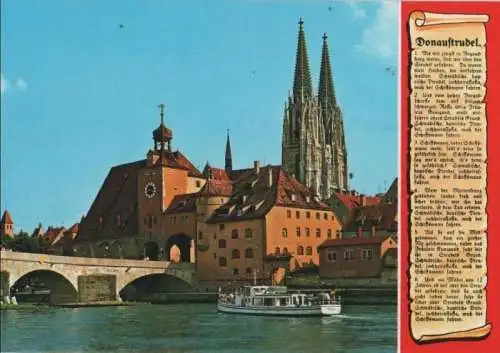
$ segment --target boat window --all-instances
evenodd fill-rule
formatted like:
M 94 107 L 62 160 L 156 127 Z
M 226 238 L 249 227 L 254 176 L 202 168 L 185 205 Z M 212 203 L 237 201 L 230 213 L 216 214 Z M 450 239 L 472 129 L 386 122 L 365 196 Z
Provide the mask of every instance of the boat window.
M 280 298 L 279 300 L 280 306 L 286 306 L 287 304 L 287 299 L 285 298 Z
M 273 298 L 264 298 L 264 305 L 267 306 L 273 306 Z

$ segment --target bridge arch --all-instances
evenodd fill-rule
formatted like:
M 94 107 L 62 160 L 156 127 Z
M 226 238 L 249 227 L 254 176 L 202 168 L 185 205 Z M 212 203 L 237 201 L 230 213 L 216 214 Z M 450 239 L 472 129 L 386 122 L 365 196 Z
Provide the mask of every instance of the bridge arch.
M 174 275 L 166 273 L 152 273 L 154 274 L 140 275 L 128 281 L 118 284 L 117 292 L 122 299 L 127 301 L 142 300 L 150 301 L 156 297 L 160 298 L 162 293 L 175 292 L 188 292 L 193 291 L 193 287 L 190 283 L 183 279 Z
M 58 271 L 50 269 L 38 269 L 34 270 L 28 271 L 16 277 L 9 278 L 10 286 L 10 293 L 15 296 L 19 293 L 23 293 L 34 284 L 38 283 L 44 288 L 50 290 L 50 302 L 54 304 L 72 302 L 78 302 L 78 287 L 67 277 Z M 21 301 L 21 297 L 19 295 L 17 299 Z

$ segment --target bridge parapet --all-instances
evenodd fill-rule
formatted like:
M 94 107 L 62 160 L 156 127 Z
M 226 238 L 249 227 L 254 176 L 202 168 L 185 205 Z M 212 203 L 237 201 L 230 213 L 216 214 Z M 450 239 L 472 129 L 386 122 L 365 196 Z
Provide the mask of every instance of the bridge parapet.
M 66 256 L 52 255 L 40 253 L 31 253 L 17 252 L 6 250 L 2 250 L 0 256 L 2 261 L 12 260 L 16 261 L 37 262 L 57 264 L 66 264 L 70 265 L 89 266 L 114 267 L 131 267 L 138 268 L 165 269 L 170 266 L 170 261 L 152 261 L 140 260 L 120 259 L 100 258 L 80 257 Z

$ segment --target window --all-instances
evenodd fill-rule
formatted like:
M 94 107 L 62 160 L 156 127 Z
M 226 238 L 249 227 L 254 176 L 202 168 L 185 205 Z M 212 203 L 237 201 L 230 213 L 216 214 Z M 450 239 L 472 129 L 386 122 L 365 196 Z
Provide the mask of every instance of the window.
M 253 250 L 252 248 L 246 248 L 245 251 L 245 258 L 253 258 L 254 255 Z
M 332 215 L 331 218 L 332 221 L 336 220 L 335 219 L 334 215 Z
M 213 258 L 216 259 L 217 258 L 217 254 L 215 253 L 213 253 Z
M 204 232 L 200 231 L 198 233 L 198 239 L 201 240 L 203 239 L 203 233 Z
M 239 272 L 237 268 L 233 268 L 232 273 L 234 275 L 239 275 Z
M 328 261 L 331 262 L 335 262 L 337 258 L 337 253 L 333 251 L 328 251 L 327 256 Z
M 198 179 L 196 182 L 196 187 L 200 187 L 201 185 L 201 183 Z
M 214 232 L 213 238 L 214 240 L 217 239 L 217 236 Z
M 296 218 L 299 219 L 300 217 L 300 211 L 296 211 Z
M 219 239 L 218 245 L 219 243 L 219 248 L 226 248 L 227 244 L 225 239 Z
M 144 218 L 144 225 L 147 225 L 147 218 Z M 101 218 L 100 217 L 99 222 L 102 222 Z
M 282 230 L 282 236 L 283 238 L 287 238 L 287 234 L 288 236 L 287 231 L 287 230 L 288 229 L 284 228 Z
M 324 218 L 323 216 L 324 220 L 326 220 L 328 219 L 328 214 L 326 213 L 324 213 Z
M 246 268 L 245 270 L 245 274 L 248 275 L 252 274 L 252 268 Z
M 316 237 L 319 238 L 321 237 L 321 230 L 322 229 L 318 228 L 316 230 Z
M 284 247 L 283 250 L 283 255 L 288 255 L 288 251 L 287 247 Z
M 371 249 L 363 249 L 362 252 L 362 260 L 371 260 L 373 256 L 373 250 Z
M 277 247 L 275 249 L 275 254 L 280 254 L 280 249 L 281 248 Z
M 332 230 L 330 229 L 327 230 L 327 235 L 328 239 L 331 239 L 332 237 Z
M 307 255 L 311 256 L 312 254 L 312 247 L 307 247 L 306 250 L 306 255 Z
M 319 220 L 320 218 L 320 213 L 317 212 L 316 215 L 316 219 Z
M 240 257 L 240 253 L 238 249 L 233 249 L 232 252 L 232 259 L 239 259 Z
M 222 267 L 226 267 L 227 265 L 227 259 L 224 257 L 220 257 L 218 263 L 219 261 L 219 266 Z
M 344 252 L 344 260 L 353 260 L 354 258 L 353 254 L 353 250 L 351 249 L 345 249 Z
M 309 219 L 310 219 L 310 212 L 308 212 L 310 211 L 306 212 L 306 218 Z
M 291 218 L 291 211 L 289 210 L 286 211 L 287 215 L 287 218 Z
M 306 237 L 309 237 L 310 235 L 310 228 L 305 228 L 305 233 Z
M 231 234 L 231 238 L 234 239 L 238 238 L 239 236 L 238 231 L 237 229 L 233 229 Z
M 225 225 L 224 224 L 220 224 L 219 227 L 220 230 L 224 230 L 225 229 Z
M 298 246 L 297 251 L 297 255 L 302 255 L 304 254 L 304 250 L 302 246 Z
M 252 238 L 252 229 L 250 228 L 246 228 L 245 231 L 245 238 Z
M 152 218 L 150 215 L 148 218 L 148 228 L 152 228 Z
M 297 227 L 296 230 L 296 236 L 299 237 L 301 236 L 301 232 L 300 227 Z
M 157 223 L 157 220 L 155 215 L 153 218 L 153 222 L 156 226 Z
M 339 230 L 337 230 L 336 233 L 336 238 L 340 238 L 341 231 Z

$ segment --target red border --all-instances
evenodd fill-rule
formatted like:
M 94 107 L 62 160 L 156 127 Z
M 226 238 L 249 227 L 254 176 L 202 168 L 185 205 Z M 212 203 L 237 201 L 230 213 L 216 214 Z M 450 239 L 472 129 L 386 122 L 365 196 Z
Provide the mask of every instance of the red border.
M 403 0 L 401 7 L 401 89 L 400 93 L 401 107 L 401 184 L 401 217 L 401 242 L 400 315 L 400 353 L 430 353 L 434 352 L 445 353 L 468 352 L 487 353 L 500 351 L 500 275 L 496 272 L 500 267 L 500 255 L 495 253 L 495 249 L 500 249 L 500 137 L 500 54 L 500 2 L 427 2 L 407 1 Z M 487 27 L 487 58 L 488 62 L 487 71 L 487 94 L 486 98 L 488 123 L 487 145 L 488 151 L 488 200 L 487 211 L 489 215 L 488 220 L 488 277 L 487 296 L 488 302 L 487 319 L 493 326 L 491 333 L 486 339 L 475 341 L 450 341 L 435 343 L 417 344 L 410 335 L 408 308 L 408 261 L 409 253 L 407 185 L 408 181 L 407 171 L 408 123 L 407 101 L 408 91 L 408 44 L 407 21 L 410 13 L 415 10 L 455 13 L 487 13 L 490 17 Z

